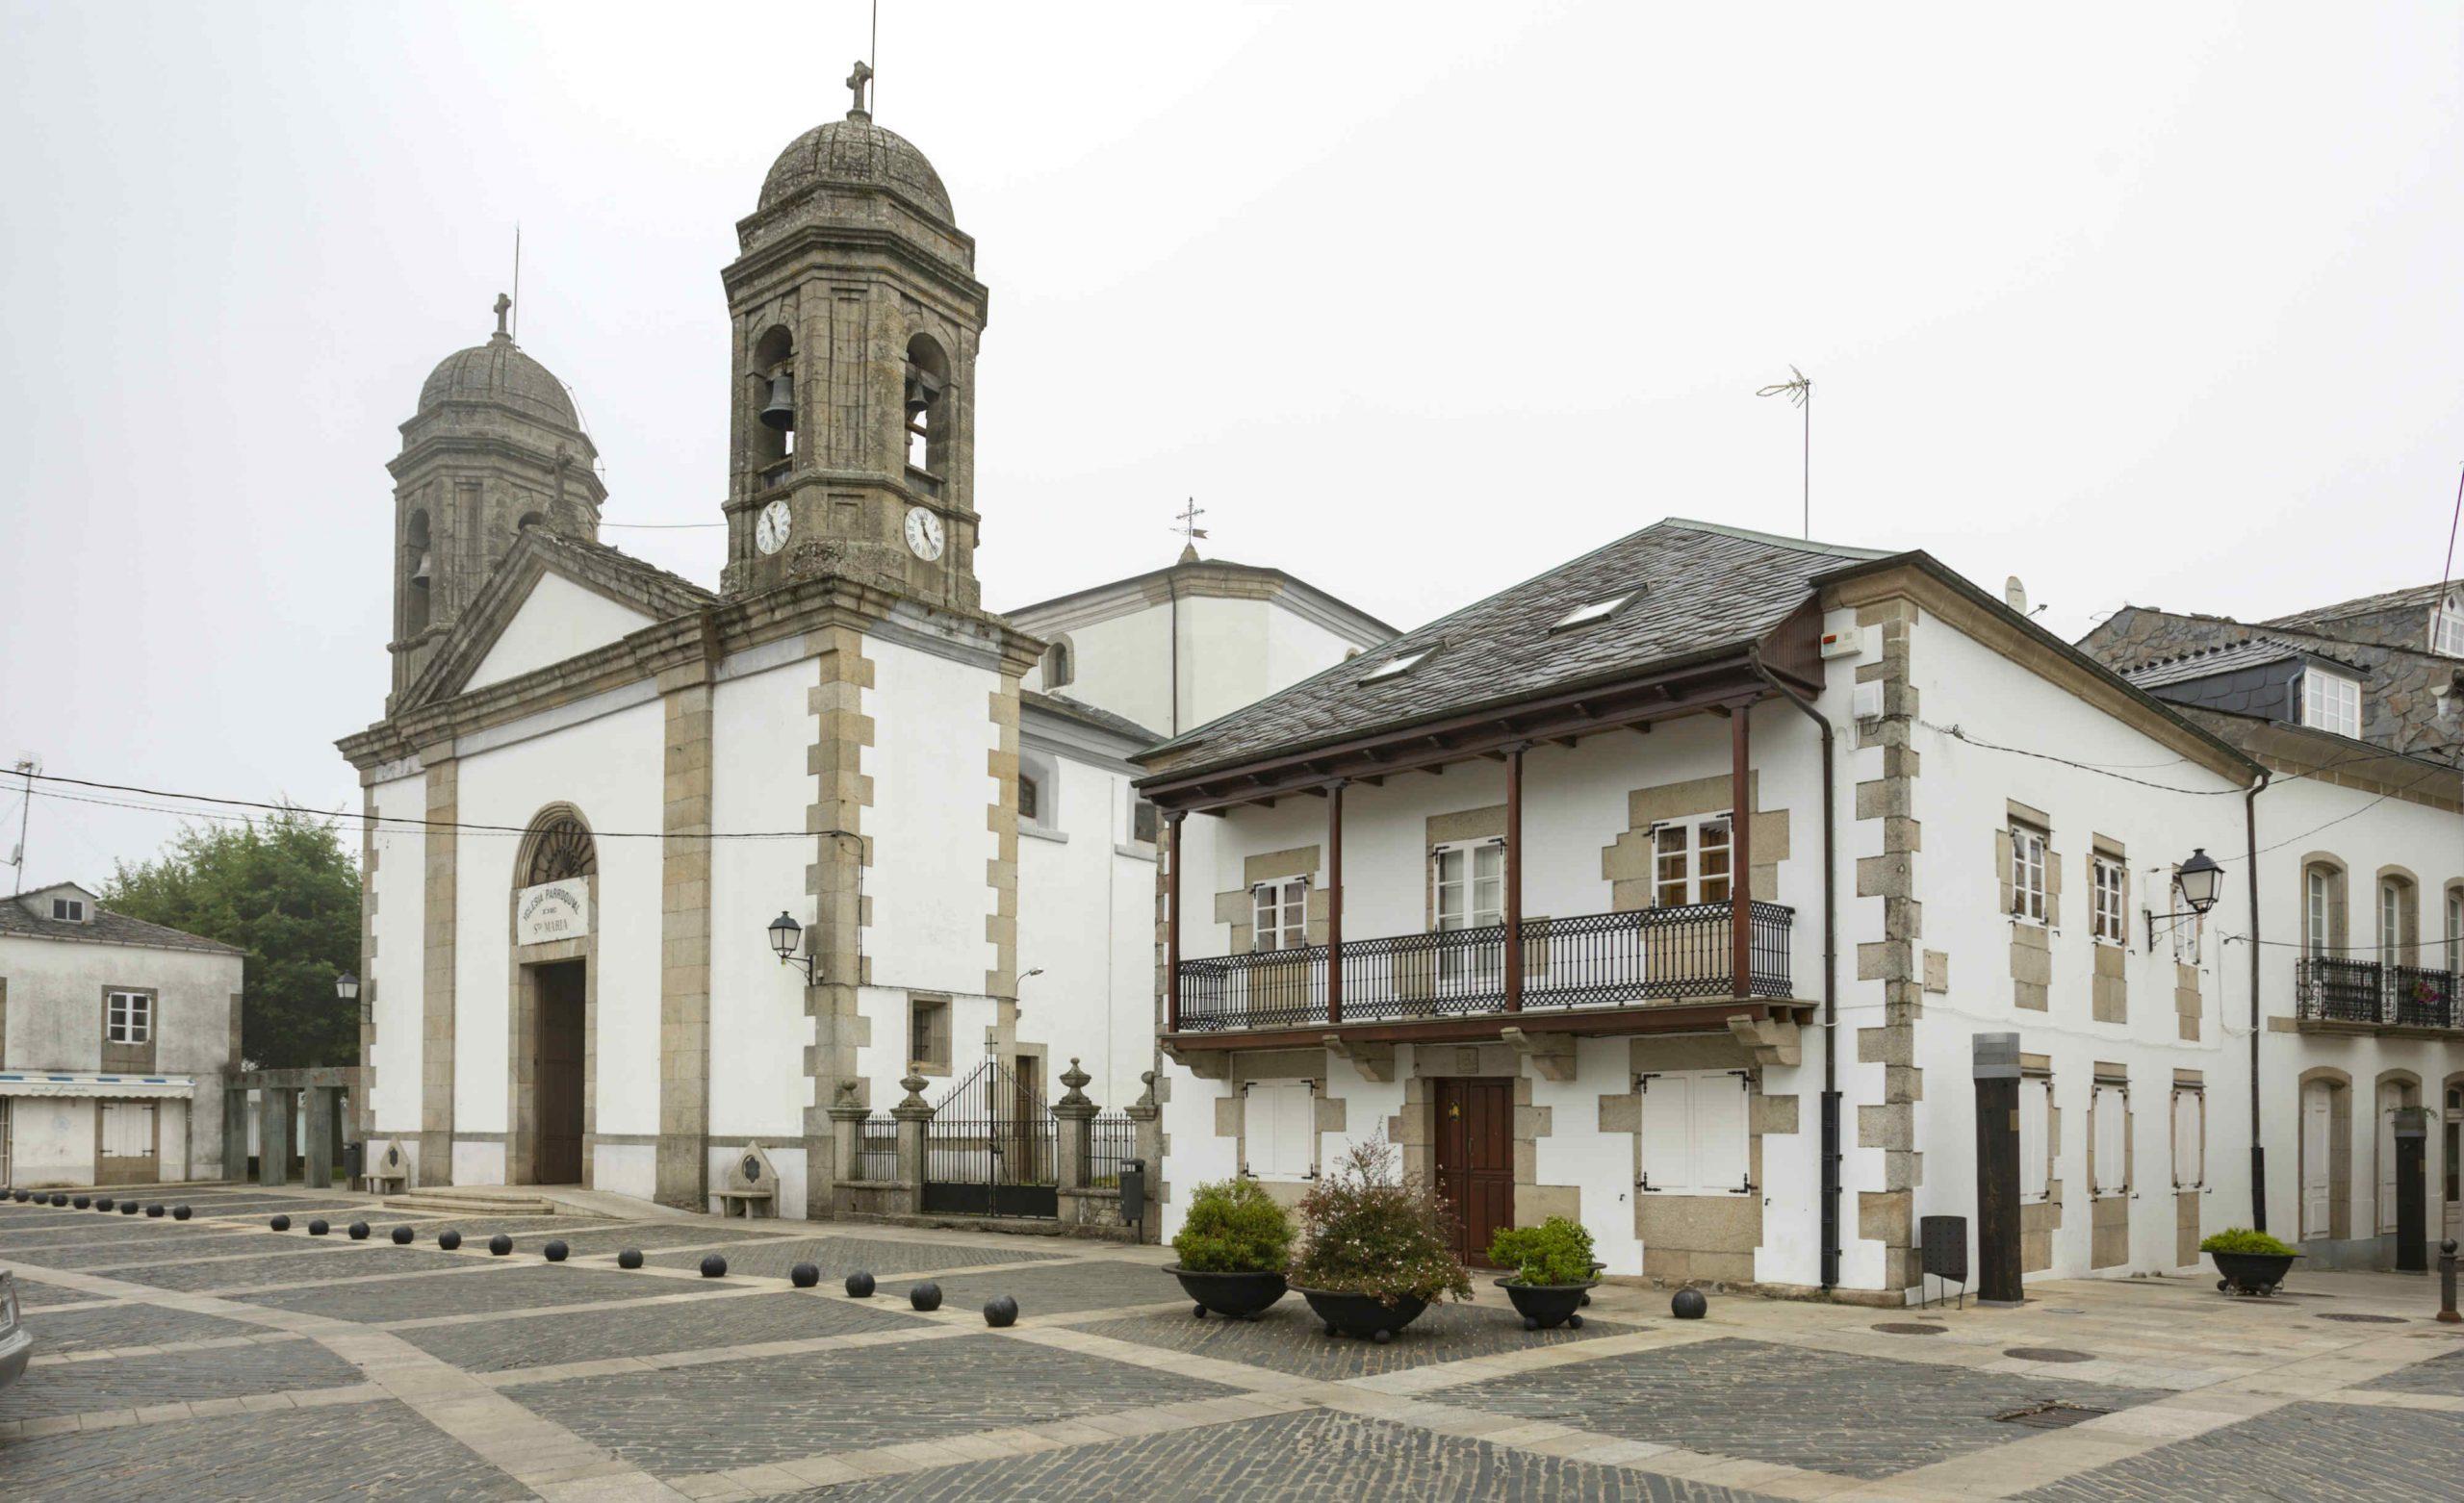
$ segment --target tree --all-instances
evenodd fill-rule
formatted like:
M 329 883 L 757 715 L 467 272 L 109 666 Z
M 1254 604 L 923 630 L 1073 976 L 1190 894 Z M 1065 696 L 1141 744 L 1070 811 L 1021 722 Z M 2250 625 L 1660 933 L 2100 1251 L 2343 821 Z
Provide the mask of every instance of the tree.
M 358 1007 L 336 998 L 335 977 L 358 969 L 361 890 L 357 865 L 330 819 L 289 807 L 259 820 L 213 827 L 185 827 L 154 861 L 118 864 L 100 900 L 115 911 L 230 944 L 245 952 L 242 1011 L 242 1054 L 254 1068 L 286 1068 L 356 1064 L 358 1060 Z

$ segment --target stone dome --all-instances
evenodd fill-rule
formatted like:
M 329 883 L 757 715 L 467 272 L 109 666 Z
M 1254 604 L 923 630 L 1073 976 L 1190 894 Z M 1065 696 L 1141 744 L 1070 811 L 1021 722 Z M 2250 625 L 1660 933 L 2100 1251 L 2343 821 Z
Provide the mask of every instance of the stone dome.
M 507 406 L 531 418 L 568 430 L 580 428 L 576 410 L 563 384 L 542 365 L 521 350 L 505 333 L 497 333 L 483 344 L 457 351 L 440 363 L 423 385 L 418 407 L 422 415 L 449 401 L 490 402 Z
M 766 209 L 815 183 L 886 190 L 905 197 L 946 222 L 955 223 L 951 202 L 938 175 L 925 155 L 905 138 L 872 123 L 867 115 L 852 111 L 845 119 L 824 123 L 796 138 L 777 158 L 763 182 L 758 208 Z

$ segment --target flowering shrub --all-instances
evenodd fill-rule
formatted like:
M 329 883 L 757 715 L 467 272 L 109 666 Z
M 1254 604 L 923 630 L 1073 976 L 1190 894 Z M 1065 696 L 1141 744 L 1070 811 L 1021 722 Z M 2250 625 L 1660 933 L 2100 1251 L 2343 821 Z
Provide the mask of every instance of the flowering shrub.
M 1492 1265 L 1514 1270 L 1515 1280 L 1529 1286 L 1563 1286 L 1587 1283 L 1593 1280 L 1594 1246 L 1586 1228 L 1563 1217 L 1551 1216 L 1540 1227 L 1501 1229 L 1495 1236 L 1487 1255 Z
M 1254 1181 L 1231 1180 L 1198 1185 L 1182 1228 L 1172 1241 L 1181 1268 L 1193 1272 L 1238 1273 L 1278 1273 L 1285 1268 L 1294 1233 L 1287 1213 Z
M 1426 1301 L 1448 1293 L 1459 1301 L 1472 1297 L 1471 1278 L 1452 1253 L 1454 1217 L 1433 1187 L 1403 1185 L 1395 1149 L 1380 1138 L 1355 1144 L 1337 1166 L 1310 1191 L 1299 1207 L 1304 1245 L 1291 1271 L 1292 1283 L 1309 1289 L 1372 1296 L 1390 1306 L 1406 1297 Z
M 2297 1250 L 2267 1233 L 2245 1228 L 2228 1228 L 2205 1238 L 2200 1245 L 2200 1251 L 2214 1253 L 2280 1256 L 2297 1255 Z

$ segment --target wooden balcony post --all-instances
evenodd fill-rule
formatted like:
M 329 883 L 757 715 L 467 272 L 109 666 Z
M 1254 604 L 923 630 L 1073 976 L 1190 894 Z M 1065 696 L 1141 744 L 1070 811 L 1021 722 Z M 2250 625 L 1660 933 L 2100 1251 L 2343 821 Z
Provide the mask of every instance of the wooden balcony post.
M 1732 706 L 1730 718 L 1732 732 L 1731 925 L 1732 997 L 1744 1000 L 1752 995 L 1751 832 L 1751 797 L 1749 777 L 1749 729 L 1751 702 Z
M 1181 833 L 1185 811 L 1173 810 L 1166 814 L 1166 921 L 1167 934 L 1166 981 L 1166 1032 L 1176 1033 L 1180 1031 L 1181 893 Z
M 1503 963 L 1504 1010 L 1521 1011 L 1523 999 L 1522 894 L 1522 830 L 1523 761 L 1526 745 L 1516 744 L 1506 750 L 1506 793 L 1504 822 Z
M 1342 1023 L 1343 848 L 1343 818 L 1345 780 L 1336 778 L 1327 786 L 1328 842 L 1328 926 L 1325 963 L 1326 1022 L 1331 1028 Z

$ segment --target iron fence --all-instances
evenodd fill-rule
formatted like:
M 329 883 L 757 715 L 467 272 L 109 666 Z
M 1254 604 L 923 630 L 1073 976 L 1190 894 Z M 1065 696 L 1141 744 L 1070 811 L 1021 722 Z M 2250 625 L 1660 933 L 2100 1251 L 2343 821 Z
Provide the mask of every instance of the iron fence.
M 2322 955 L 2303 955 L 2297 959 L 2297 1009 L 2300 1018 L 2374 1024 L 2382 1021 L 2384 1006 L 2379 966 L 2374 962 Z
M 1058 1215 L 1058 1126 L 1040 1094 L 997 1060 L 988 1059 L 941 1097 L 925 1131 L 925 1179 L 921 1207 L 926 1212 L 1001 1217 L 1053 1217 Z
M 869 1117 L 858 1125 L 851 1174 L 858 1182 L 887 1183 L 899 1180 L 898 1150 L 898 1123 L 894 1118 Z
M 1122 1165 L 1137 1157 L 1137 1123 L 1123 1112 L 1107 1112 L 1091 1118 L 1088 1166 L 1089 1185 L 1095 1188 L 1117 1189 Z
M 2397 1025 L 2444 1029 L 2457 1027 L 2456 1002 L 2458 979 L 2454 973 L 2419 967 L 2391 965 L 2383 967 L 2389 1016 Z

